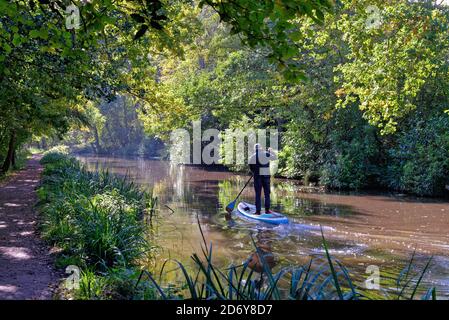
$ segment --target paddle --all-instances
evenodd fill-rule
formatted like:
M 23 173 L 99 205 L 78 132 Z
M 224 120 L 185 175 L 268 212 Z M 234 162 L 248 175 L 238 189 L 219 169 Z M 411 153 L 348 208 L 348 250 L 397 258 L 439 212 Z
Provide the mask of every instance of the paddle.
M 242 189 L 234 200 L 226 206 L 226 210 L 229 214 L 230 213 L 234 210 L 236 202 L 239 197 L 249 183 L 253 177 L 253 175 L 251 175 L 251 176 Z

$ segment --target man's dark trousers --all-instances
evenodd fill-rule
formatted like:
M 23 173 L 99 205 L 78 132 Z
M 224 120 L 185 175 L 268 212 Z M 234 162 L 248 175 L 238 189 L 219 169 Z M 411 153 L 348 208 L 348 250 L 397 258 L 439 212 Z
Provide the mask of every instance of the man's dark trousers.
M 263 176 L 265 175 L 257 175 L 255 176 L 254 177 L 254 187 L 256 195 L 256 211 L 259 212 L 261 211 L 261 196 L 262 188 L 264 192 L 265 204 L 265 208 L 266 210 L 270 209 L 270 177 L 269 175 Z

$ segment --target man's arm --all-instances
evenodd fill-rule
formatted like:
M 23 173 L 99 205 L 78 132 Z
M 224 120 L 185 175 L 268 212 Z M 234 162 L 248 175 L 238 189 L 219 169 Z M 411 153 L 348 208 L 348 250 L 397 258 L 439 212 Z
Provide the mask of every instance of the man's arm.
M 278 158 L 277 154 L 274 152 L 272 148 L 268 148 L 268 150 L 267 150 L 269 154 L 269 160 L 277 160 Z

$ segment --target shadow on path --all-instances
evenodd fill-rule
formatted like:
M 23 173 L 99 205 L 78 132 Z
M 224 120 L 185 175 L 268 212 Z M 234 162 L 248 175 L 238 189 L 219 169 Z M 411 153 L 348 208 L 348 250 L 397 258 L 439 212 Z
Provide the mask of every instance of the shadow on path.
M 36 230 L 37 224 L 37 213 L 33 207 L 36 202 L 36 196 L 35 189 L 38 183 L 42 169 L 36 156 L 28 161 L 27 168 L 17 173 L 6 182 L 0 186 L 0 300 L 9 299 L 52 299 L 52 286 L 58 281 L 58 277 L 52 266 L 53 264 L 47 248 L 37 234 Z

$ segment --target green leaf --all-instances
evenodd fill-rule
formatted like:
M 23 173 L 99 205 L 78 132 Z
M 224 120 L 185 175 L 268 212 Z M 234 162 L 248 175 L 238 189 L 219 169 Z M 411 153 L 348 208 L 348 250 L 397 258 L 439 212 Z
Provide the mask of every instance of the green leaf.
M 19 46 L 22 42 L 22 38 L 19 34 L 15 34 L 13 38 L 13 41 L 12 42 L 14 46 Z
M 29 32 L 29 37 L 33 39 L 36 38 L 38 38 L 40 36 L 40 32 L 38 30 L 34 29 Z
M 302 34 L 298 29 L 297 31 L 291 32 L 289 35 L 289 36 L 292 41 L 299 41 L 301 39 L 302 35 Z
M 44 40 L 47 40 L 49 35 L 49 33 L 47 29 L 45 29 L 43 28 L 39 30 L 39 37 Z
M 3 48 L 6 53 L 10 53 L 12 50 L 11 46 L 9 44 L 5 43 L 3 44 Z

